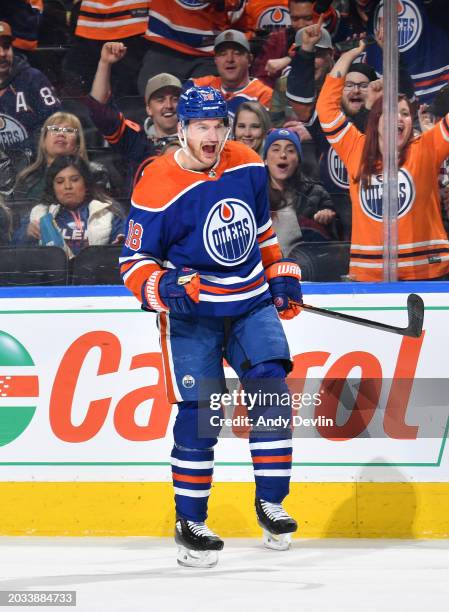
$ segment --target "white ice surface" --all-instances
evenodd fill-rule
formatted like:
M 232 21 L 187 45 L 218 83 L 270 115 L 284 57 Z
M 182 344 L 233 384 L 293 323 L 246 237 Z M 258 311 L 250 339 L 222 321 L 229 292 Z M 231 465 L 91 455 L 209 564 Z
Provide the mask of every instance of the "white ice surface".
M 178 567 L 175 560 L 176 550 L 172 540 L 151 538 L 74 538 L 0 537 L 0 590 L 77 590 L 77 607 L 18 607 L 17 610 L 71 610 L 91 612 L 101 611 L 196 612 L 247 612 L 284 611 L 315 612 L 325 611 L 428 612 L 447 610 L 449 605 L 449 541 L 371 540 L 295 540 L 289 552 L 266 551 L 258 540 L 226 540 L 217 568 L 205 570 Z

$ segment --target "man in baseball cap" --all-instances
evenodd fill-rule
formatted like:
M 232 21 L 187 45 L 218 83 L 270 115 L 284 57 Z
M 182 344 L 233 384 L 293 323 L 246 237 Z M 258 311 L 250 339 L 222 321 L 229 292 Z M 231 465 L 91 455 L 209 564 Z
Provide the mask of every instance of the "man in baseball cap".
M 15 53 L 12 44 L 15 40 L 10 24 L 5 21 L 0 21 L 0 89 L 3 93 L 0 97 L 0 120 L 2 139 L 2 147 L 10 156 L 31 158 L 35 143 L 40 134 L 41 127 L 49 116 L 61 109 L 61 103 L 57 97 L 52 85 L 44 74 L 36 68 L 32 68 L 24 57 L 19 53 Z
M 264 84 L 258 78 L 250 78 L 249 71 L 253 58 L 248 40 L 242 32 L 234 29 L 229 29 L 220 33 L 215 39 L 214 44 L 215 62 L 219 77 L 210 75 L 193 79 L 188 84 L 198 86 L 210 86 L 221 91 L 227 102 L 230 114 L 234 115 L 239 105 L 244 101 L 256 101 L 268 109 L 271 101 L 272 89 Z
M 147 80 L 144 90 L 145 111 L 148 116 L 144 119 L 139 108 L 131 108 L 140 115 L 139 123 L 126 117 L 126 111 L 121 113 L 116 104 L 111 104 L 111 72 L 113 65 L 122 60 L 128 51 L 122 41 L 104 42 L 90 94 L 84 99 L 93 123 L 106 140 L 122 159 L 127 168 L 126 191 L 128 195 L 131 191 L 135 174 L 144 162 L 164 152 L 169 145 L 178 145 L 177 132 L 177 103 L 182 87 L 180 80 L 171 74 L 160 73 Z
M 249 43 L 247 39 L 243 32 L 236 30 L 230 29 L 220 33 L 215 39 L 214 43 L 214 47 L 215 53 L 223 45 L 239 46 L 246 50 L 249 54 L 251 52 Z
M 154 139 L 165 138 L 177 135 L 177 116 L 176 111 L 178 99 L 182 89 L 182 85 L 179 79 L 173 75 L 166 73 L 161 73 L 149 79 L 146 85 L 145 92 L 145 98 L 147 113 L 151 122 L 151 126 L 148 125 L 148 119 L 145 123 L 145 129 L 148 137 Z
M 12 32 L 10 25 L 6 22 L 2 21 L 0 21 L 0 39 L 6 38 L 11 40 L 12 41 L 13 37 Z

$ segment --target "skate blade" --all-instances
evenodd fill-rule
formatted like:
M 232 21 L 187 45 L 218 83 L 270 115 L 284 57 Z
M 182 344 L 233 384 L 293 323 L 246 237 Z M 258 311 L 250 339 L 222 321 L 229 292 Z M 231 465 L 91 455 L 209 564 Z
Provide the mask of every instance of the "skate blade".
M 263 532 L 263 543 L 266 548 L 273 550 L 284 551 L 289 549 L 291 544 L 291 533 L 279 534 L 273 534 L 264 529 Z
M 178 545 L 178 552 L 177 561 L 179 565 L 184 567 L 205 568 L 211 568 L 217 565 L 218 561 L 218 551 L 212 550 L 201 551 L 191 550 Z

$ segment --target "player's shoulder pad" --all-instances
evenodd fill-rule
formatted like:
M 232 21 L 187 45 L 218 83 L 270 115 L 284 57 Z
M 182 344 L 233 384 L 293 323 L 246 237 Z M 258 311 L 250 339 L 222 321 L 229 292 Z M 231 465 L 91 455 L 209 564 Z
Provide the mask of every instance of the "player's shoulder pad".
M 195 183 L 199 181 L 197 177 L 194 173 L 184 172 L 175 161 L 173 152 L 158 157 L 144 168 L 142 173 L 135 186 L 132 195 L 132 205 L 137 208 L 158 212 L 163 211 L 178 200 L 181 195 Z
M 263 167 L 265 166 L 260 156 L 252 149 L 243 143 L 236 141 L 227 141 L 224 151 L 227 156 L 227 164 L 228 170 L 236 169 L 245 165 L 250 166 L 255 165 Z

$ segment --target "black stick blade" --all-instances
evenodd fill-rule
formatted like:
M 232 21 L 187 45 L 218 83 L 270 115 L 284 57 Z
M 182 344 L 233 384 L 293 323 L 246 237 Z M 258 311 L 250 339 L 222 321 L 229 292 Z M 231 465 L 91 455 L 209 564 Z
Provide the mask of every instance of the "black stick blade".
M 421 297 L 416 294 L 410 294 L 407 299 L 408 321 L 408 326 L 405 335 L 416 338 L 421 337 L 424 318 L 424 303 Z

